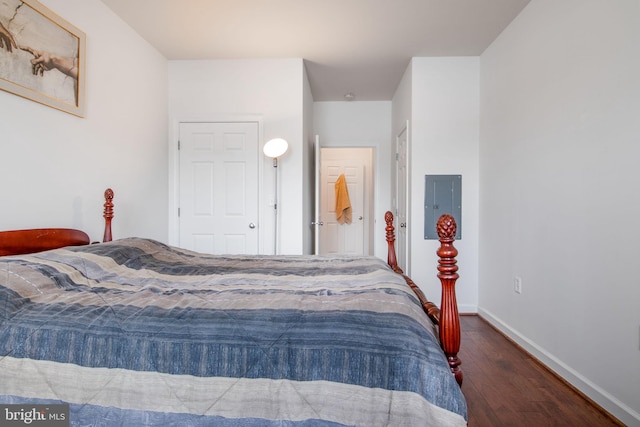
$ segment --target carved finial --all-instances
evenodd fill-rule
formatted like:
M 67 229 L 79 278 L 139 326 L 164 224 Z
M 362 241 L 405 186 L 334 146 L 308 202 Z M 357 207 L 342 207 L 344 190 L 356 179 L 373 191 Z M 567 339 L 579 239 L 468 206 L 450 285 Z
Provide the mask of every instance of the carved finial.
M 387 228 L 384 229 L 388 231 L 390 226 L 392 230 L 393 228 L 393 213 L 392 215 L 391 211 L 387 211 L 384 215 L 384 222 L 388 223 L 387 224 Z M 388 232 L 387 235 L 389 234 Z
M 104 207 L 104 215 L 105 219 L 109 219 L 113 218 L 113 203 L 114 193 L 112 189 L 109 188 L 105 190 L 104 195 L 105 200 Z
M 441 245 L 436 252 L 439 257 L 438 273 L 438 277 L 443 278 L 449 278 L 456 279 L 458 278 L 456 261 L 455 257 L 457 256 L 458 252 L 453 243 L 455 238 L 457 227 L 454 217 L 448 214 L 443 214 L 438 219 L 436 227 Z
M 386 239 L 389 244 L 393 244 L 394 241 L 395 243 L 395 229 L 393 225 L 393 221 L 394 219 L 393 215 L 391 211 L 387 211 L 385 214 L 386 229 Z
M 105 190 L 104 195 L 105 200 L 108 202 L 112 201 L 114 197 L 114 193 L 112 189 L 110 188 L 109 188 Z
M 436 229 L 440 240 L 453 240 L 455 237 L 457 229 L 457 225 L 455 220 L 453 216 L 449 214 L 443 214 L 437 221 Z

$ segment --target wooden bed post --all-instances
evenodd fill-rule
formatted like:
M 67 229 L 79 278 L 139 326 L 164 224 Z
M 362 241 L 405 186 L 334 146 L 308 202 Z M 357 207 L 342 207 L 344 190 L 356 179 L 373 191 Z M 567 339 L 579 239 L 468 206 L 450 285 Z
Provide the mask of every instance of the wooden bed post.
M 441 246 L 436 252 L 439 258 L 438 265 L 438 274 L 442 287 L 442 300 L 440 308 L 440 328 L 439 332 L 441 344 L 451 369 L 459 385 L 462 385 L 463 375 L 460 366 L 461 362 L 457 355 L 459 351 L 461 337 L 459 316 L 457 306 L 455 287 L 456 282 L 459 277 L 457 272 L 458 268 L 456 258 L 458 252 L 453 243 L 456 233 L 457 225 L 453 216 L 446 214 L 440 217 L 436 226 Z
M 104 197 L 105 198 L 104 211 L 105 226 L 104 233 L 103 242 L 108 242 L 112 241 L 112 235 L 111 224 L 113 216 L 114 216 L 113 209 L 114 206 L 112 201 L 113 201 L 114 194 L 113 189 L 109 188 L 105 190 Z
M 386 238 L 388 246 L 388 257 L 387 262 L 390 267 L 396 272 L 402 274 L 402 270 L 398 267 L 397 263 L 397 259 L 395 249 L 395 235 L 393 223 L 394 218 L 392 212 L 388 211 L 385 213 L 386 231 Z

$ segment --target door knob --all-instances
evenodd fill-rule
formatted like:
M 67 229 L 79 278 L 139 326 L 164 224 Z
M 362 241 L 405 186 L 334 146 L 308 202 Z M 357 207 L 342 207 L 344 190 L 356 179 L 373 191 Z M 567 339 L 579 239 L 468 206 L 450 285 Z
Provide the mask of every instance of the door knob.
M 250 223 L 249 226 L 250 229 L 255 229 L 256 227 L 257 226 L 253 223 Z
M 363 216 L 359 216 L 359 218 L 358 219 L 362 221 L 363 220 Z
M 406 228 L 406 223 L 401 223 L 400 226 L 402 228 Z

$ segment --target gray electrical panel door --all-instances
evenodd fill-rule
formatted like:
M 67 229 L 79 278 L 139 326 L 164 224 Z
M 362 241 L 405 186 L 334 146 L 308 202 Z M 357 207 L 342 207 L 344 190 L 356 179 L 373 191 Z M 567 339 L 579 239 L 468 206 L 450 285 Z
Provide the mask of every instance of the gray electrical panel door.
M 449 214 L 453 216 L 457 224 L 456 240 L 461 239 L 461 231 L 462 227 L 461 214 L 461 175 L 425 175 L 425 191 L 424 214 L 424 239 L 438 239 L 436 228 L 437 221 L 442 214 Z

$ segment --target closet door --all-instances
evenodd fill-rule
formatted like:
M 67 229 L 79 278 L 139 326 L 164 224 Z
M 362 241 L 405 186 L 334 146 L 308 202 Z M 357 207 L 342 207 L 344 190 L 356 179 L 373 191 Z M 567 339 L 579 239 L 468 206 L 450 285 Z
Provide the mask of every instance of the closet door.
M 215 254 L 257 254 L 259 249 L 258 242 L 258 123 L 254 122 L 192 122 L 180 123 L 179 178 L 179 246 L 200 252 Z

